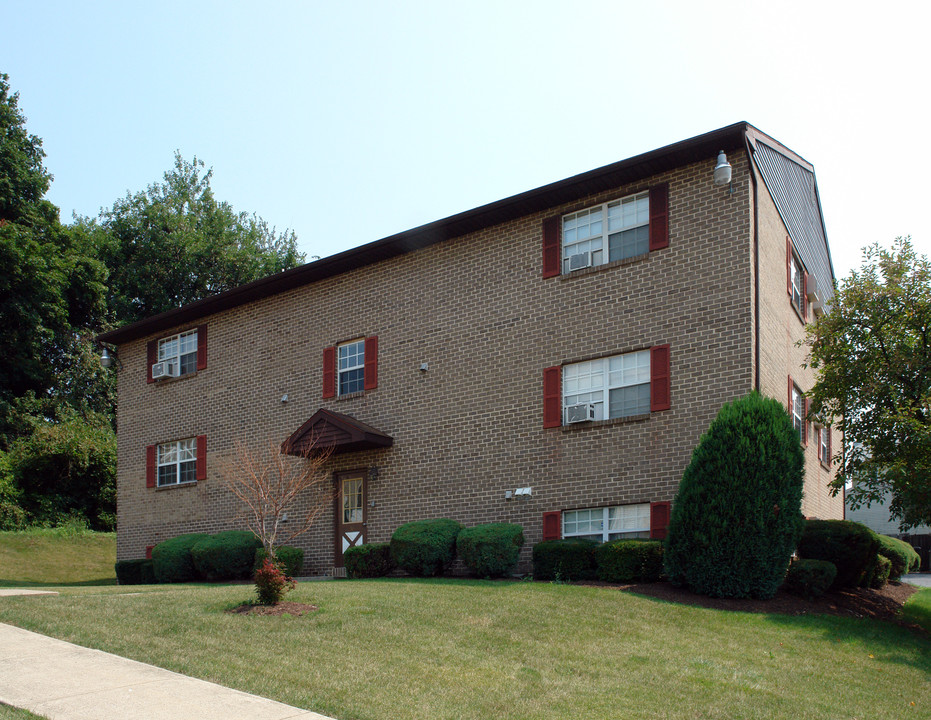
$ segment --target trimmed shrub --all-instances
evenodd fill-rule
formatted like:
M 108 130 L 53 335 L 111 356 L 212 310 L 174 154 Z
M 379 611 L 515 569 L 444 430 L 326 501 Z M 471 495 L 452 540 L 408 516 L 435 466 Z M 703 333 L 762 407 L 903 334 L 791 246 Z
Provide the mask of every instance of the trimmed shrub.
M 191 554 L 196 570 L 209 581 L 229 580 L 249 578 L 253 573 L 255 550 L 263 545 L 251 531 L 232 530 L 218 533 L 199 542 L 191 548 Z
M 350 547 L 344 553 L 344 561 L 348 577 L 353 579 L 382 577 L 391 572 L 394 567 L 390 552 L 390 543 L 371 543 Z
M 523 528 L 519 524 L 497 523 L 491 523 L 463 529 L 456 538 L 456 552 L 473 574 L 479 577 L 504 577 L 517 565 L 520 551 L 524 543 Z
M 673 506 L 664 551 L 664 567 L 672 583 L 715 597 L 771 599 L 782 582 L 802 529 L 801 502 L 805 461 L 797 432 L 782 403 L 755 392 L 724 405 L 698 444 L 685 471 Z
M 153 562 L 149 559 L 134 559 L 130 560 L 117 561 L 115 564 L 115 569 L 117 580 L 119 585 L 153 584 L 155 580 L 153 569 Z
M 569 581 L 592 580 L 597 578 L 594 550 L 599 545 L 590 539 L 571 539 L 549 540 L 538 543 L 532 548 L 533 566 L 533 576 L 535 580 L 552 581 Z
M 278 564 L 272 562 L 270 558 L 266 558 L 260 568 L 255 572 L 254 579 L 258 603 L 262 605 L 276 605 L 281 601 L 285 593 L 296 588 L 296 583 L 292 577 L 286 575 Z
M 299 576 L 302 568 L 304 556 L 304 551 L 299 548 L 288 546 L 279 546 L 275 550 L 277 560 L 283 567 L 284 571 L 287 575 L 292 577 Z M 260 547 L 255 551 L 254 560 L 254 570 L 257 571 L 261 568 L 267 555 L 264 547 Z
M 201 533 L 192 533 L 178 536 L 162 542 L 155 546 L 152 551 L 152 558 L 154 574 L 157 582 L 162 583 L 187 582 L 195 580 L 199 578 L 191 553 L 193 546 L 211 536 Z
M 878 589 L 882 587 L 888 582 L 890 574 L 892 563 L 888 558 L 878 553 L 874 558 L 864 575 L 860 586 Z
M 913 565 L 920 566 L 920 557 L 911 545 L 904 541 L 896 538 L 884 535 L 879 535 L 879 554 L 889 559 L 891 563 L 889 581 L 898 582 L 903 574 L 909 572 Z
M 619 583 L 642 582 L 657 582 L 663 573 L 663 547 L 661 541 L 637 540 L 626 540 L 620 539 L 597 546 L 594 551 L 598 579 L 607 582 Z
M 830 589 L 837 589 L 843 587 L 858 587 L 866 572 L 870 567 L 879 549 L 879 539 L 876 533 L 860 523 L 842 520 L 807 520 L 803 532 L 797 551 L 800 558 L 830 561 L 837 567 L 837 574 Z
M 417 521 L 405 524 L 396 529 L 391 539 L 390 546 L 391 558 L 396 565 L 410 575 L 419 576 L 432 576 L 441 575 L 451 564 L 455 557 L 456 538 L 463 527 L 460 523 L 446 518 Z
M 789 567 L 783 586 L 787 592 L 802 596 L 809 600 L 819 597 L 825 593 L 832 584 L 837 574 L 837 568 L 833 563 L 821 560 L 803 559 L 796 559 Z

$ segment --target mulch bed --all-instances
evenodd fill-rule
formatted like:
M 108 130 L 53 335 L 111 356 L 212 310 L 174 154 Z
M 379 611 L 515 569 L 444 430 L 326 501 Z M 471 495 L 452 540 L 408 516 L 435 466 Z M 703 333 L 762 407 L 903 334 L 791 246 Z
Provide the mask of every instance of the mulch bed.
M 920 588 L 901 583 L 889 583 L 880 589 L 850 588 L 828 593 L 811 601 L 781 590 L 770 600 L 714 598 L 696 594 L 686 589 L 676 587 L 667 582 L 659 582 L 617 586 L 619 590 L 635 593 L 670 602 L 723 610 L 794 615 L 822 614 L 895 621 L 905 601 Z
M 811 601 L 781 590 L 770 600 L 715 598 L 697 594 L 666 582 L 619 585 L 593 581 L 573 584 L 613 588 L 669 602 L 721 610 L 792 615 L 824 614 L 898 622 L 899 613 L 903 605 L 919 588 L 904 583 L 889 583 L 880 589 L 852 588 L 828 593 Z M 319 609 L 315 605 L 293 602 L 282 602 L 274 606 L 244 604 L 226 611 L 233 614 L 278 616 L 283 615 L 303 616 Z
M 228 610 L 226 612 L 234 614 L 253 615 L 278 616 L 287 614 L 299 617 L 317 610 L 317 606 L 310 604 L 291 602 L 282 602 L 273 606 L 244 604 Z

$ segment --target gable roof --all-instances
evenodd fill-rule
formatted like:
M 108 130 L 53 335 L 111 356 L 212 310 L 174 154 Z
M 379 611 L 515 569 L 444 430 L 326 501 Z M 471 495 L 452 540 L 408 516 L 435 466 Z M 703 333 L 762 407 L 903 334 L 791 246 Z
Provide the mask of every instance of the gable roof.
M 101 343 L 120 344 L 193 322 L 203 317 L 312 283 L 451 239 L 642 179 L 695 162 L 706 161 L 713 163 L 719 151 L 732 152 L 746 147 L 748 138 L 766 138 L 779 147 L 783 147 L 745 121 L 732 125 L 485 205 L 284 271 L 101 334 L 97 338 Z
M 755 162 L 772 197 L 777 210 L 784 223 L 805 268 L 817 281 L 818 292 L 823 302 L 829 304 L 833 296 L 834 273 L 824 225 L 814 170 L 811 164 L 772 139 L 752 130 L 748 134 Z
M 321 408 L 282 444 L 282 450 L 287 454 L 301 456 L 316 449 L 331 449 L 332 454 L 338 454 L 360 450 L 393 446 L 393 438 L 371 426 L 348 415 Z

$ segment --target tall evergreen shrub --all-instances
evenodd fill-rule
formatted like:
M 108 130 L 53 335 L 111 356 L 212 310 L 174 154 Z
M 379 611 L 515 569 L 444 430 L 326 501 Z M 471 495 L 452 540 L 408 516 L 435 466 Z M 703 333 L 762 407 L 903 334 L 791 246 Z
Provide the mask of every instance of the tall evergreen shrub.
M 804 475 L 804 458 L 798 433 L 782 404 L 755 392 L 725 405 L 701 439 L 684 474 L 672 510 L 664 556 L 665 569 L 672 582 L 713 597 L 749 597 L 765 599 L 773 596 L 782 582 L 804 525 L 800 510 Z

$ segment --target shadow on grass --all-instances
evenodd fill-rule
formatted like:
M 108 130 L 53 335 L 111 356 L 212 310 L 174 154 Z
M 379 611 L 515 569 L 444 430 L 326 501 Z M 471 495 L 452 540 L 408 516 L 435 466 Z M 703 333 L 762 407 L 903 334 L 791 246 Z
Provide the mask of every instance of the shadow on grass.
M 115 576 L 110 578 L 102 578 L 70 582 L 42 582 L 13 580 L 0 578 L 0 588 L 39 588 L 62 587 L 75 587 L 98 586 L 116 585 L 117 583 Z

